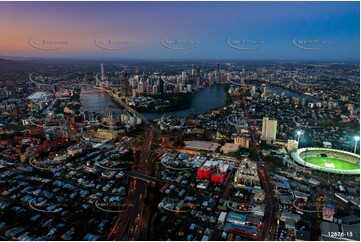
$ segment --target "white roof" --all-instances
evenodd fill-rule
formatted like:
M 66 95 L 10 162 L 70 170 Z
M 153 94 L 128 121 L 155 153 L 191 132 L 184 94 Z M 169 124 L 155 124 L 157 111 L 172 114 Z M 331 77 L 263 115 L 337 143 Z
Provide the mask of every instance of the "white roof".
M 45 92 L 36 92 L 34 93 L 29 96 L 28 95 L 28 99 L 33 100 L 37 100 L 42 99 L 49 95 L 51 95 Z

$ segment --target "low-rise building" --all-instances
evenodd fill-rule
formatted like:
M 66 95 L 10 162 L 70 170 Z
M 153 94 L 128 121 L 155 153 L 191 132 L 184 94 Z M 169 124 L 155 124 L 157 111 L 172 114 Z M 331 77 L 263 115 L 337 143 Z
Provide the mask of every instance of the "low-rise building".
M 237 137 L 235 138 L 234 139 L 234 143 L 239 145 L 240 147 L 245 148 L 249 148 L 249 139 L 244 137 Z
M 288 139 L 287 145 L 287 149 L 289 153 L 290 153 L 297 150 L 298 149 L 298 145 L 299 145 L 297 141 L 295 140 Z

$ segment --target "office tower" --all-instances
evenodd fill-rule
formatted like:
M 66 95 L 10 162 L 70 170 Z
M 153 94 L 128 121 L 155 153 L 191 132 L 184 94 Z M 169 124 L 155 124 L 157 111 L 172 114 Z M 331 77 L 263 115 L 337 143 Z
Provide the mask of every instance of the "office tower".
M 105 75 L 104 64 L 101 64 L 101 80 L 104 81 L 105 79 Z
M 197 77 L 196 80 L 196 86 L 197 88 L 200 87 L 200 77 Z
M 128 96 L 128 80 L 129 76 L 126 69 L 125 69 L 121 71 L 120 76 L 120 81 L 121 83 L 120 82 L 121 95 L 124 96 Z
M 185 84 L 187 77 L 187 75 L 185 71 L 183 71 L 182 74 L 181 78 L 182 82 L 182 84 Z
M 152 89 L 152 93 L 153 95 L 157 95 L 158 93 L 158 86 L 157 85 L 153 85 Z
M 164 87 L 164 82 L 162 78 L 160 77 L 162 76 L 158 76 L 157 84 L 158 86 L 158 92 L 162 94 L 165 92 Z
M 143 81 L 147 80 L 147 76 L 148 77 L 146 73 L 143 72 Z
M 241 82 L 242 88 L 244 93 L 246 93 L 247 89 L 247 86 L 245 81 L 242 77 Z
M 192 64 L 191 75 L 193 78 L 196 74 L 195 72 L 195 68 L 194 64 Z
M 263 139 L 269 140 L 273 141 L 276 140 L 277 128 L 277 120 L 271 120 L 267 117 L 263 117 L 262 128 L 262 135 Z
M 138 84 L 138 92 L 139 94 L 143 94 L 144 90 L 143 80 L 141 78 L 140 81 Z
M 217 64 L 217 68 L 216 68 L 214 76 L 215 80 L 215 83 L 218 83 L 216 84 L 220 83 L 220 64 Z
M 130 84 L 132 88 L 133 89 L 137 87 L 137 82 L 135 78 L 134 77 L 130 79 Z
M 178 91 L 181 92 L 183 91 L 183 85 L 181 84 L 179 84 L 179 88 Z

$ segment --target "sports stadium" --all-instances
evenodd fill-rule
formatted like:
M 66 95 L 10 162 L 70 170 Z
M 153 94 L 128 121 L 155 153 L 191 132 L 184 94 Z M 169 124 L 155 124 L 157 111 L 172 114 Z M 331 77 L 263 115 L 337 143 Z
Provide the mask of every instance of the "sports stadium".
M 307 168 L 313 170 L 322 171 L 322 172 L 338 174 L 343 175 L 360 175 L 360 155 L 345 151 L 332 149 L 322 148 L 302 148 L 291 153 L 292 159 L 299 165 Z

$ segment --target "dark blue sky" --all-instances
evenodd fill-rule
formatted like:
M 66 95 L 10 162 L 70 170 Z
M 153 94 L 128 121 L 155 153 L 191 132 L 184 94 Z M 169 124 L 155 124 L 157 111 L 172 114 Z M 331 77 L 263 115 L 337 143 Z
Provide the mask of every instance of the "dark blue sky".
M 359 2 L 109 2 L 105 3 L 93 2 L 0 2 L 0 20 L 1 24 L 0 55 L 50 57 L 79 57 L 84 58 L 107 57 L 165 59 L 224 59 L 257 60 L 327 60 L 332 61 L 359 60 L 360 46 L 360 11 Z M 28 42 L 30 38 L 41 40 L 59 40 L 68 42 L 61 49 L 54 51 L 46 51 L 30 46 Z M 122 48 L 126 45 L 117 44 L 98 46 L 94 43 L 101 40 L 108 40 L 133 43 L 122 50 L 109 50 L 108 48 Z M 181 44 L 173 44 L 175 40 L 184 42 Z M 255 40 L 255 44 L 248 43 Z

